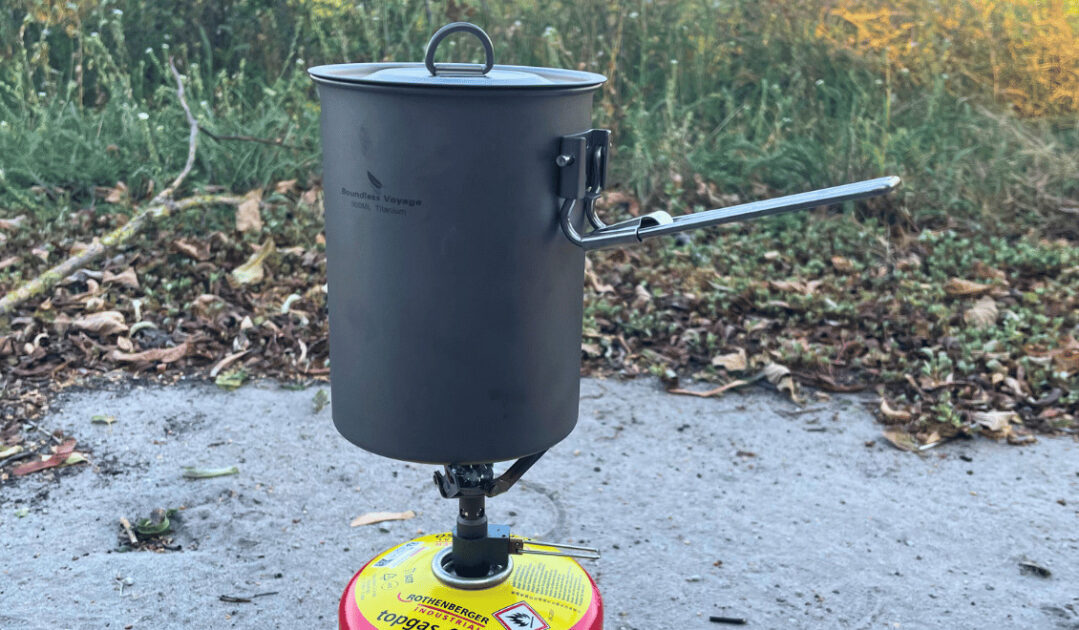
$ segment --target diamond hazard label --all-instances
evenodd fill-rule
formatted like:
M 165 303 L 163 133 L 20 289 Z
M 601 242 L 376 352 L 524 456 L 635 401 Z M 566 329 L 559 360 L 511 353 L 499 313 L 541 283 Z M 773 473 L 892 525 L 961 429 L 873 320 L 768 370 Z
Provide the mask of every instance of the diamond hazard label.
M 508 630 L 546 630 L 551 627 L 542 619 L 538 613 L 525 602 L 520 602 L 496 612 L 493 616 Z

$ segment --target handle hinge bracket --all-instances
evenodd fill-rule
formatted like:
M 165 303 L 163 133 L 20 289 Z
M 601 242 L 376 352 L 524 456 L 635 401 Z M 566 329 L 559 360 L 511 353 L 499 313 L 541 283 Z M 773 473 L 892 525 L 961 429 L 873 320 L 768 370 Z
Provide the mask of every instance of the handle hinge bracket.
M 561 138 L 560 153 L 556 159 L 556 164 L 560 167 L 559 196 L 565 199 L 583 199 L 586 207 L 591 207 L 595 199 L 599 197 L 607 181 L 610 131 L 603 129 L 592 129 L 584 132 L 567 135 Z

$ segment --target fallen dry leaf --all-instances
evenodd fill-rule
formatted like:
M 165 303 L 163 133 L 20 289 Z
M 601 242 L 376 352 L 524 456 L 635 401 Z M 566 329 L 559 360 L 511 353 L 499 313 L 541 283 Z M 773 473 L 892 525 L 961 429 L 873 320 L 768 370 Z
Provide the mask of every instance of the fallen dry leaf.
M 18 231 L 26 220 L 26 215 L 20 215 L 12 219 L 0 219 L 0 230 L 12 232 Z
M 320 188 L 315 187 L 307 190 L 301 195 L 300 199 L 302 203 L 311 206 L 315 206 L 318 202 Z
M 781 292 L 808 293 L 806 283 L 799 281 L 782 280 L 778 281 L 769 281 L 768 284 L 773 289 Z
M 831 263 L 836 270 L 842 273 L 846 273 L 854 270 L 854 264 L 848 259 L 841 256 L 833 256 L 831 259 Z
M 1006 274 L 1004 271 L 991 267 L 980 261 L 975 261 L 973 266 L 974 274 L 978 277 L 985 279 L 1006 281 Z
M 25 448 L 21 445 L 15 444 L 17 445 L 5 446 L 0 446 L 0 461 L 21 453 Z
M 980 299 L 973 305 L 966 310 L 963 317 L 966 324 L 975 328 L 984 328 L 992 325 L 996 323 L 998 315 L 998 309 L 995 300 L 991 297 L 986 296 Z
M 682 395 L 686 395 L 704 398 L 718 396 L 728 391 L 742 386 L 749 385 L 752 381 L 737 379 L 713 389 L 704 391 L 696 391 L 677 388 L 667 389 L 668 393 Z
M 898 422 L 903 422 L 908 421 L 913 417 L 907 410 L 898 410 L 894 409 L 889 405 L 887 400 L 882 398 L 880 402 L 880 414 L 887 420 Z
M 209 294 L 201 294 L 191 302 L 191 310 L 198 315 L 206 317 L 210 314 L 216 304 L 225 302 L 219 295 Z
M 73 320 L 71 324 L 76 328 L 97 334 L 104 337 L 119 333 L 128 330 L 123 314 L 117 311 L 103 311 L 81 316 Z
M 206 479 L 239 474 L 238 466 L 233 466 L 217 468 L 204 468 L 200 467 L 186 466 L 183 470 L 182 476 L 187 479 Z
M 21 261 L 21 257 L 17 255 L 13 255 L 3 259 L 4 260 L 0 260 L 0 270 L 2 270 L 14 265 L 15 265 Z
M 105 201 L 108 203 L 117 204 L 123 203 L 128 197 L 128 188 L 123 181 L 118 181 L 115 187 L 109 188 L 105 197 Z
M 210 377 L 213 378 L 217 377 L 220 372 L 228 367 L 237 360 L 247 354 L 250 350 L 244 350 L 238 352 L 232 353 L 226 356 L 216 363 L 209 373 Z
M 262 280 L 264 276 L 263 264 L 267 257 L 274 251 L 275 247 L 274 242 L 272 238 L 268 238 L 258 251 L 252 254 L 246 262 L 232 271 L 228 276 L 230 284 L 234 286 L 239 286 L 256 283 Z
M 887 429 L 882 433 L 888 442 L 900 450 L 911 452 L 916 452 L 920 450 L 920 446 L 917 440 L 907 432 L 899 429 Z
M 58 334 L 63 335 L 72 324 L 71 318 L 67 314 L 60 312 L 52 322 L 52 325 Z
M 109 271 L 105 271 L 102 280 L 105 283 L 114 283 L 131 288 L 139 288 L 139 283 L 134 269 L 129 267 L 119 274 L 114 274 Z
M 170 348 L 156 348 L 134 353 L 127 353 L 116 350 L 111 351 L 108 355 L 109 359 L 114 361 L 134 363 L 141 362 L 158 362 L 167 364 L 177 361 L 185 356 L 189 349 L 189 342 L 186 341 L 178 345 Z
M 592 259 L 586 258 L 585 265 L 585 272 L 586 278 L 589 282 L 592 288 L 597 294 L 610 293 L 614 293 L 614 287 L 609 284 L 603 284 L 599 279 L 594 272 L 591 260 Z
M 761 373 L 767 380 L 781 391 L 786 391 L 794 403 L 802 404 L 797 392 L 797 386 L 789 368 L 776 363 L 770 363 L 763 368 Z
M 917 253 L 910 253 L 910 254 L 896 261 L 896 267 L 901 270 L 910 270 L 918 268 L 922 265 L 922 259 Z
M 652 299 L 652 295 L 642 282 L 635 287 L 635 297 L 633 303 L 634 306 L 638 308 L 642 308 L 650 303 Z
M 698 174 L 694 174 L 693 179 L 696 184 L 695 191 L 701 203 L 713 208 L 727 207 L 741 203 L 739 195 L 731 193 L 724 194 L 719 192 L 718 186 L 712 182 L 705 181 L 703 177 Z
M 717 367 L 721 367 L 730 372 L 742 371 L 747 369 L 747 359 L 745 349 L 739 348 L 737 352 L 714 356 L 711 361 L 712 366 Z
M 379 523 L 388 521 L 409 520 L 416 516 L 415 512 L 411 510 L 401 512 L 372 512 L 364 514 L 353 519 L 350 523 L 350 527 L 355 527 Z
M 1042 565 L 1029 561 L 1021 561 L 1019 564 L 1021 574 L 1035 576 L 1040 578 L 1047 579 L 1052 576 L 1052 571 Z
M 959 278 L 953 277 L 946 282 L 944 286 L 945 292 L 951 296 L 972 296 L 981 295 L 990 291 L 994 288 L 990 285 L 987 285 Z
M 16 476 L 22 476 L 45 469 L 63 465 L 73 453 L 77 441 L 73 438 L 69 438 L 58 446 L 52 455 L 43 460 L 29 462 L 16 467 L 11 472 Z
M 971 418 L 974 422 L 989 431 L 996 433 L 1009 431 L 1012 423 L 1022 423 L 1017 413 L 1013 411 L 986 411 L 984 412 L 972 412 Z
M 1054 355 L 1053 360 L 1054 364 L 1058 370 L 1072 374 L 1079 372 L 1079 349 L 1065 349 Z
M 262 193 L 261 189 L 255 189 L 250 191 L 246 194 L 243 202 L 241 202 L 237 208 L 235 217 L 236 221 L 236 230 L 240 232 L 246 232 L 250 230 L 258 231 L 262 229 L 263 225 L 259 208 L 262 197 Z
M 287 194 L 295 190 L 298 179 L 291 179 L 289 180 L 284 180 L 280 181 L 275 184 L 275 192 L 281 194 Z
M 636 217 L 640 215 L 640 202 L 633 196 L 624 192 L 618 191 L 608 191 L 602 195 L 600 205 L 604 208 L 612 208 L 622 206 L 632 216 Z
M 1002 381 L 1004 388 L 1017 396 L 1024 397 L 1029 395 L 1029 389 L 1025 385 L 1015 378 L 1007 375 Z
M 210 246 L 209 242 L 205 241 L 197 243 L 192 243 L 184 239 L 177 239 L 171 242 L 170 246 L 173 250 L 199 262 L 207 260 L 210 256 Z

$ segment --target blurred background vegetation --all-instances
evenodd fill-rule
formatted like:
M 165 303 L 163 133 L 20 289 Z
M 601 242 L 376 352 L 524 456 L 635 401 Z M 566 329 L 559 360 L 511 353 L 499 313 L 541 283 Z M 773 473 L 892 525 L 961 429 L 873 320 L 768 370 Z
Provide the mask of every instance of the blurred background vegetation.
M 604 215 L 662 209 L 676 213 L 891 174 L 903 176 L 903 189 L 886 199 L 694 234 L 679 241 L 589 256 L 583 353 L 587 368 L 630 375 L 682 373 L 724 382 L 773 361 L 790 368 L 798 380 L 840 392 L 876 386 L 883 420 L 905 425 L 923 442 L 981 428 L 1001 437 L 1022 421 L 1028 429 L 1073 431 L 1079 404 L 1079 9 L 1076 0 L 512 0 L 420 0 L 365 2 L 338 0 L 82 0 L 7 0 L 0 8 L 0 216 L 28 215 L 11 238 L 0 231 L 0 290 L 32 277 L 107 227 L 119 224 L 179 172 L 187 153 L 187 129 L 167 65 L 172 56 L 186 77 L 187 97 L 202 127 L 218 137 L 247 136 L 264 142 L 200 139 L 197 165 L 180 195 L 200 190 L 255 191 L 265 225 L 240 231 L 228 206 L 172 217 L 106 264 L 106 271 L 135 267 L 136 287 L 101 289 L 82 278 L 27 306 L 16 335 L 23 349 L 6 360 L 25 374 L 48 378 L 47 360 L 106 371 L 121 366 L 82 332 L 38 348 L 35 331 L 58 328 L 57 305 L 83 309 L 72 293 L 167 331 L 154 344 L 180 344 L 196 328 L 205 335 L 201 351 L 172 366 L 209 367 L 247 334 L 283 367 L 271 369 L 247 358 L 242 369 L 289 379 L 326 366 L 319 184 L 318 99 L 305 68 L 326 62 L 419 61 L 430 34 L 448 21 L 474 21 L 491 33 L 499 63 L 579 68 L 610 77 L 597 99 L 594 123 L 614 130 L 613 189 Z M 264 281 L 245 293 L 222 281 L 260 243 L 276 246 Z M 462 36 L 443 45 L 455 60 L 478 60 L 479 48 Z M 194 242 L 215 248 L 191 259 Z
M 600 97 L 596 123 L 615 130 L 617 182 L 644 201 L 660 194 L 679 202 L 675 182 L 699 175 L 726 193 L 754 196 L 766 191 L 794 191 L 888 173 L 900 174 L 907 182 L 890 219 L 927 226 L 959 222 L 991 228 L 1004 216 L 1044 223 L 1043 211 L 1076 196 L 1079 138 L 1079 4 L 1069 0 L 891 0 L 780 1 L 776 0 L 510 1 L 196 0 L 174 4 L 135 0 L 13 0 L 0 9 L 0 204 L 48 214 L 92 202 L 94 188 L 124 181 L 137 199 L 177 171 L 186 153 L 186 130 L 165 63 L 173 55 L 189 79 L 190 99 L 202 124 L 213 133 L 277 139 L 292 147 L 204 141 L 192 183 L 244 190 L 291 178 L 307 180 L 318 174 L 318 99 L 304 69 L 315 64 L 349 61 L 420 60 L 429 33 L 448 20 L 472 20 L 490 31 L 500 62 L 588 69 L 611 78 Z M 478 54 L 464 38 L 452 54 L 461 59 Z

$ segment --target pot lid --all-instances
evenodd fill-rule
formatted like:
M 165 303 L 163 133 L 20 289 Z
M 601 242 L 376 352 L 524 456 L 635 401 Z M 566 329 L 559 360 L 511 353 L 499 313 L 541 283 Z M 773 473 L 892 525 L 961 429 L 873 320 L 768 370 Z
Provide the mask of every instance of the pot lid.
M 427 87 L 482 88 L 565 88 L 598 86 L 606 81 L 606 77 L 590 72 L 538 67 L 495 65 L 492 41 L 481 28 L 470 23 L 460 22 L 447 25 L 437 31 L 428 43 L 424 63 L 359 63 L 324 65 L 311 68 L 307 71 L 316 80 L 363 84 Z M 485 64 L 435 63 L 434 56 L 439 43 L 453 32 L 467 32 L 477 37 L 484 48 L 486 59 Z

